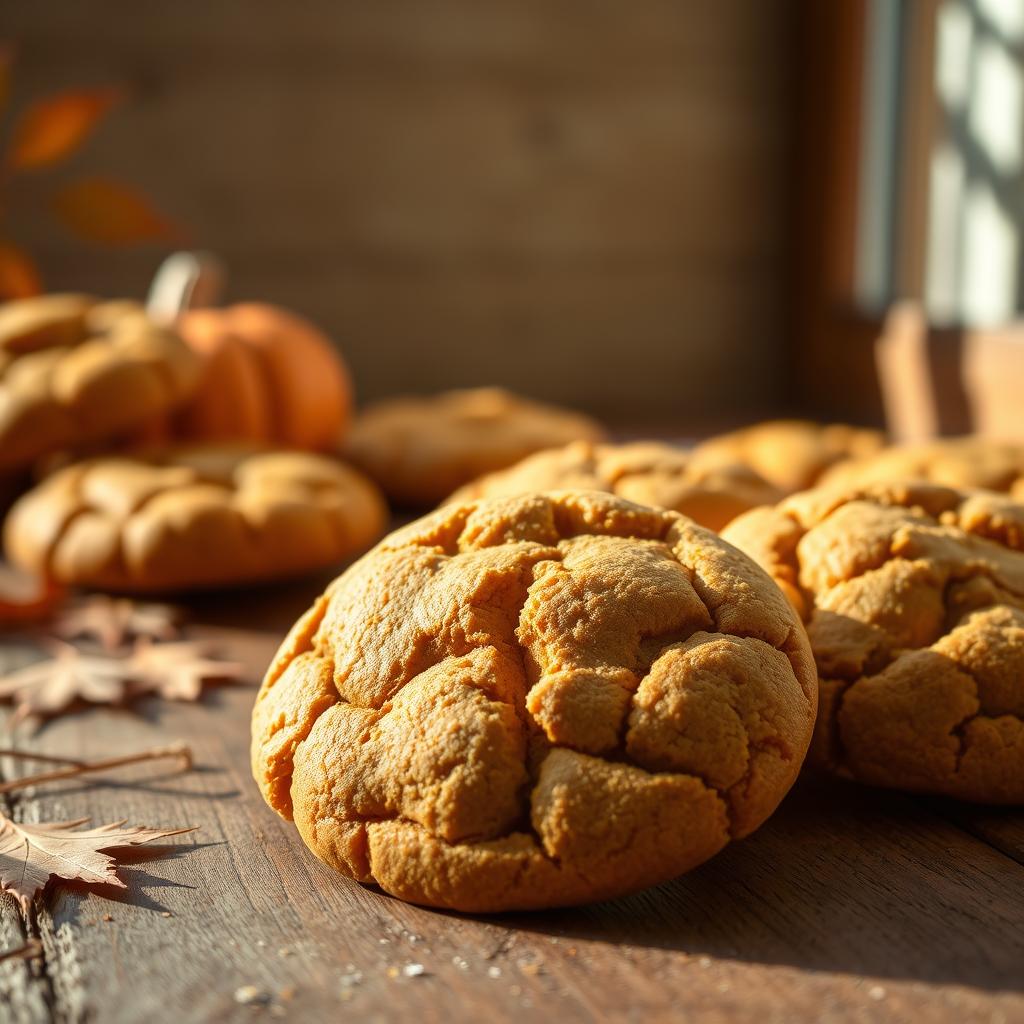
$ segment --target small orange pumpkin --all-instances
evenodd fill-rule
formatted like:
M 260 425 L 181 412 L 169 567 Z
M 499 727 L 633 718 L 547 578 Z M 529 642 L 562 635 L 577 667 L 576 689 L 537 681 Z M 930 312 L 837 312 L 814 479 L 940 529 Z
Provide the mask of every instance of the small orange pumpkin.
M 334 449 L 349 427 L 353 404 L 351 379 L 346 365 L 326 335 L 304 318 L 270 304 L 245 303 L 223 308 L 202 308 L 184 311 L 176 323 L 180 334 L 206 362 L 199 387 L 187 403 L 175 412 L 168 428 L 174 438 L 219 441 L 238 440 L 308 449 Z

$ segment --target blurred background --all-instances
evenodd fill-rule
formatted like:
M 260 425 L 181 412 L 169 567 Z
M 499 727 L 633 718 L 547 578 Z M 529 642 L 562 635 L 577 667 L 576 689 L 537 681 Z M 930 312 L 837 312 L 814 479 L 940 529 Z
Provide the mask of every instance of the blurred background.
M 928 370 L 940 392 L 971 331 L 1008 331 L 1024 287 L 1019 238 L 1024 215 L 1024 4 L 1017 0 L 642 0 L 632 4 L 551 0 L 356 3 L 345 0 L 141 5 L 127 0 L 8 4 L 3 29 L 9 78 L 3 144 L 10 153 L 26 110 L 55 94 L 91 98 L 97 115 L 89 132 L 42 157 L 7 161 L 0 198 L 0 281 L 8 291 L 32 287 L 141 297 L 164 255 L 185 244 L 219 253 L 230 270 L 228 298 L 277 302 L 311 317 L 335 338 L 353 369 L 360 398 L 489 382 L 581 407 L 623 426 L 699 434 L 782 412 L 879 424 L 884 413 L 874 348 L 894 301 L 912 300 L 941 358 Z

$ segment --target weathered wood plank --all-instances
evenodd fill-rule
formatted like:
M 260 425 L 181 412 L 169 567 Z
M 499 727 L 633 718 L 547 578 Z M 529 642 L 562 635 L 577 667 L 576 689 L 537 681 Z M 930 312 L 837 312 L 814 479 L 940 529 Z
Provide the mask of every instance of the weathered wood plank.
M 50 1019 L 50 985 L 40 960 L 24 960 L 15 958 L 0 962 L 0 1007 L 3 1011 L 1 1019 L 12 1024 L 39 1024 Z M 18 949 L 24 945 L 30 935 L 35 934 L 23 917 L 14 899 L 0 896 L 0 954 Z M 5 643 L 0 633 L 0 671 L 7 671 L 25 659 L 29 652 L 24 652 L 14 643 Z M 0 778 L 11 777 L 16 766 L 10 759 L 0 757 Z M 7 815 L 15 814 L 14 804 L 8 796 L 0 794 L 0 811 Z
M 1024 816 L 1019 808 L 991 806 L 974 806 L 953 801 L 935 801 L 931 806 L 934 811 L 953 822 L 965 831 L 998 850 L 1024 866 Z
M 131 773 L 101 785 L 53 787 L 21 803 L 22 813 L 46 817 L 91 814 L 96 821 L 125 817 L 151 825 L 200 824 L 167 859 L 140 858 L 121 872 L 130 889 L 97 894 L 66 886 L 49 894 L 39 915 L 58 1020 L 92 1013 L 104 1021 L 252 1019 L 254 1008 L 236 1003 L 235 990 L 252 985 L 270 1000 L 262 1011 L 302 1019 L 434 1020 L 547 1018 L 582 1021 L 600 1017 L 642 1020 L 669 1014 L 708 1021 L 858 1020 L 987 1021 L 1024 1019 L 1024 867 L 915 800 L 807 778 L 762 831 L 683 879 L 627 899 L 574 910 L 481 919 L 421 910 L 344 881 L 307 854 L 292 827 L 264 808 L 247 771 L 248 718 L 252 689 L 222 689 L 197 706 L 145 704 L 139 714 L 91 711 L 53 723 L 36 738 L 44 750 L 88 756 L 185 738 L 194 745 L 200 770 L 185 776 Z M 279 632 L 219 634 L 257 673 L 270 658 Z M 424 966 L 420 977 L 402 973 L 411 963 Z M 274 615 L 256 606 L 253 619 Z M 290 588 L 298 604 L 304 587 Z
M 44 973 L 43 966 L 38 960 L 28 961 L 15 958 L 0 963 L 0 1018 L 7 1024 L 39 1024 L 50 1019 L 49 996 L 49 982 Z M 0 954 L 24 946 L 28 933 L 26 925 L 14 901 L 0 896 Z
M 731 411 L 735 419 L 777 406 L 785 388 L 786 272 L 791 216 L 793 4 L 730 0 L 684 4 L 650 0 L 638 5 L 569 2 L 380 4 L 311 0 L 286 11 L 269 1 L 204 3 L 201 14 L 110 0 L 81 5 L 41 0 L 6 10 L 5 31 L 19 48 L 14 104 L 59 87 L 124 81 L 133 94 L 76 158 L 67 176 L 114 175 L 140 186 L 231 266 L 234 296 L 276 300 L 306 312 L 336 336 L 352 359 L 363 397 L 488 381 L 578 403 L 619 419 Z M 86 253 L 46 214 L 58 172 L 19 182 L 7 229 L 39 257 L 51 286 L 137 294 L 144 289 L 160 250 Z
M 11 1024 L 39 1024 L 50 1019 L 48 1000 L 48 983 L 38 962 L 13 959 L 0 963 L 0 1006 L 2 1019 Z M 0 905 L 0 952 L 15 949 L 23 945 L 26 939 L 25 925 L 12 901 L 4 899 Z
M 748 0 L 698 0 L 683 7 L 672 0 L 645 0 L 642 11 L 625 12 L 615 0 L 524 0 L 517 4 L 492 4 L 485 8 L 464 0 L 436 0 L 427 8 L 413 0 L 392 0 L 385 12 L 347 0 L 308 0 L 282 18 L 275 0 L 250 0 L 243 17 L 233 0 L 207 0 L 201 18 L 189 18 L 160 6 L 140 17 L 133 0 L 102 0 L 111 21 L 105 24 L 93 9 L 44 0 L 37 5 L 12 11 L 8 23 L 25 38 L 65 45 L 59 56 L 97 63 L 102 62 L 101 42 L 128 54 L 145 45 L 157 52 L 154 36 L 167 43 L 158 56 L 166 64 L 179 64 L 183 47 L 195 44 L 204 58 L 233 46 L 236 60 L 304 55 L 310 63 L 334 62 L 339 56 L 372 64 L 389 57 L 398 68 L 416 67 L 416 60 L 491 67 L 502 60 L 531 60 L 554 64 L 571 49 L 579 60 L 562 73 L 578 74 L 580 67 L 604 79 L 608 61 L 599 44 L 614 44 L 629 68 L 642 70 L 651 63 L 672 64 L 681 49 L 704 69 L 715 70 L 717 48 L 733 44 L 749 59 L 764 58 L 762 32 L 785 34 L 793 5 L 783 3 L 756 5 L 774 10 L 752 10 Z M 743 69 L 718 68 L 719 74 L 744 74 Z M 581 18 L 586 22 L 587 39 L 581 38 Z M 272 18 L 273 31 L 268 31 L 267 18 Z

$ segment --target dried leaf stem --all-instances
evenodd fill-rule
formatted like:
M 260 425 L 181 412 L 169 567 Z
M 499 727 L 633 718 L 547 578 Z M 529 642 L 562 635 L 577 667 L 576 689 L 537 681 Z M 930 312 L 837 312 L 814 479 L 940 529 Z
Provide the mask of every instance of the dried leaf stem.
M 67 767 L 24 777 L 0 783 L 0 794 L 12 792 L 40 784 L 83 775 L 103 772 L 126 765 L 155 760 L 174 758 L 180 761 L 183 771 L 192 767 L 192 752 L 190 747 L 183 743 L 177 743 L 168 746 L 152 748 L 136 754 L 72 764 Z M 8 756 L 27 757 L 33 756 L 19 751 L 4 751 Z
M 42 956 L 43 952 L 42 942 L 35 938 L 29 938 L 23 945 L 14 949 L 0 953 L 0 962 L 17 959 L 26 960 L 36 959 Z
M 79 767 L 86 763 L 80 759 L 75 759 L 37 753 L 15 748 L 0 748 L 0 757 L 8 757 L 14 759 L 38 761 L 37 762 Z

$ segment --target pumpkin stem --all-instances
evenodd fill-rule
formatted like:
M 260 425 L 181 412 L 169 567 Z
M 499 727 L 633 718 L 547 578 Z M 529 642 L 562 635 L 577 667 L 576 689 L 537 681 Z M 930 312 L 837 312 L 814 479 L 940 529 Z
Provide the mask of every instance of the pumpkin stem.
M 188 252 L 180 251 L 168 256 L 158 269 L 151 284 L 147 300 L 147 311 L 153 319 L 168 322 L 174 321 L 182 313 L 189 309 L 216 305 L 224 291 L 226 271 L 223 261 L 210 252 Z

